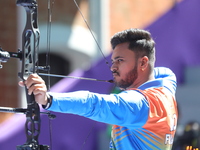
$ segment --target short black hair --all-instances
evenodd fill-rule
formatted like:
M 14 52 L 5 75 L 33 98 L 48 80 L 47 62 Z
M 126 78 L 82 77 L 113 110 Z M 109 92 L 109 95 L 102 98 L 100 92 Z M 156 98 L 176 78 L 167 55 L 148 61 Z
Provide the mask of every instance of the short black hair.
M 111 39 L 111 43 L 113 51 L 117 45 L 123 43 L 129 43 L 129 47 L 128 48 L 136 53 L 136 55 L 138 58 L 141 57 L 146 56 L 148 57 L 150 62 L 154 65 L 155 59 L 155 43 L 151 36 L 151 33 L 147 31 L 142 29 L 132 28 L 116 33 Z

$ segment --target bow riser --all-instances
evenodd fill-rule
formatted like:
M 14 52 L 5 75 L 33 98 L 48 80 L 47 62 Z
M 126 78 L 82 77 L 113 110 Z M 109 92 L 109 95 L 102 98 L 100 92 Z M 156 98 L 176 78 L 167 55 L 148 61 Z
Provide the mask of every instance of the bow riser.
M 37 73 L 38 57 L 39 42 L 40 34 L 38 26 L 38 19 L 37 15 L 38 13 L 37 8 L 37 4 L 36 0 L 18 0 L 17 3 L 18 6 L 22 6 L 25 8 L 27 16 L 26 26 L 25 27 L 22 36 L 22 52 L 21 50 L 22 56 L 22 66 L 20 74 L 19 72 L 19 76 L 22 80 L 26 80 L 31 73 Z M 34 95 L 29 95 L 28 92 L 27 88 L 25 88 L 27 101 L 27 108 L 26 117 L 25 130 L 27 139 L 25 144 L 23 145 L 17 146 L 17 150 L 48 150 L 50 146 L 43 145 L 39 145 L 38 139 L 40 132 L 40 126 L 41 122 L 40 115 L 40 110 L 39 106 L 35 101 Z
M 21 73 L 19 73 L 19 75 L 22 80 L 26 80 L 31 73 L 36 73 L 37 71 L 38 57 L 39 42 L 40 34 L 38 26 L 37 8 L 37 4 L 35 0 L 30 1 L 26 3 L 25 4 L 24 0 L 18 0 L 17 3 L 18 6 L 22 6 L 25 8 L 27 16 L 26 25 L 23 32 L 22 37 L 22 64 Z

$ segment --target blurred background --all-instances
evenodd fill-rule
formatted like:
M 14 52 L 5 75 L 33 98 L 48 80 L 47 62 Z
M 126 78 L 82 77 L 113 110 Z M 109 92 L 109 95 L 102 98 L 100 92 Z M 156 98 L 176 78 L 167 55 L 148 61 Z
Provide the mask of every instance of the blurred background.
M 178 85 L 176 97 L 178 102 L 179 112 L 178 130 L 176 136 L 174 149 L 184 149 L 183 147 L 187 145 L 192 145 L 199 148 L 199 143 L 200 101 L 200 58 L 200 36 L 199 32 L 200 20 L 199 16 L 200 12 L 199 8 L 200 4 L 200 0 L 99 0 L 76 0 L 79 6 L 107 60 L 109 61 L 111 52 L 110 39 L 114 33 L 130 28 L 141 28 L 149 30 L 156 42 L 157 58 L 156 66 L 163 66 L 171 68 L 177 76 Z M 96 43 L 75 4 L 73 0 L 38 0 L 38 20 L 40 33 L 39 60 L 39 65 L 45 65 L 47 48 L 50 47 L 50 65 L 52 74 L 70 75 L 108 80 L 112 77 L 104 59 Z M 110 132 L 110 126 L 101 123 L 97 123 L 88 119 L 73 115 L 55 113 L 58 117 L 50 122 L 46 116 L 42 116 L 42 123 L 40 139 L 40 144 L 45 144 L 50 145 L 50 138 L 49 125 L 52 125 L 52 150 L 75 150 L 79 149 L 92 150 L 103 150 L 108 149 Z M 26 16 L 25 9 L 20 6 L 16 6 L 16 1 L 12 0 L 1 1 L 0 18 L 0 45 L 2 49 L 11 52 L 15 52 L 22 47 L 22 34 L 26 21 Z M 16 59 L 12 58 L 6 63 L 2 63 L 3 67 L 0 71 L 0 107 L 26 107 L 26 101 L 24 93 L 24 89 L 18 86 L 19 79 L 18 74 L 21 68 L 21 62 Z M 25 115 L 6 113 L 0 112 L 0 150 L 15 149 L 16 145 L 21 145 L 25 143 L 26 139 L 24 129 Z M 110 93 L 115 90 L 113 84 L 90 81 L 85 81 L 72 79 L 50 78 L 51 91 L 60 92 L 64 92 L 78 90 L 88 90 L 100 93 Z M 48 19 L 49 18 L 48 1 L 51 5 L 51 28 L 49 28 Z M 50 38 L 50 45 L 48 45 L 47 38 Z M 86 136 L 90 133 L 90 136 Z M 185 137 L 184 139 L 179 137 Z

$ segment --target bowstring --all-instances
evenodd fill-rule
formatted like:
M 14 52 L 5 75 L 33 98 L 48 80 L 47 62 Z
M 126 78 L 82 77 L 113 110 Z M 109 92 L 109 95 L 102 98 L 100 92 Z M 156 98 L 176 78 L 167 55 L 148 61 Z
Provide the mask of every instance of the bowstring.
M 50 64 L 50 49 L 51 45 L 50 44 L 51 36 L 51 32 L 52 18 L 52 14 L 53 8 L 55 1 L 56 0 L 53 0 L 51 3 L 51 0 L 48 0 L 48 9 L 47 7 L 48 11 L 48 15 L 47 28 L 47 46 L 46 61 L 46 68 L 48 72 L 49 75 L 50 71 L 50 66 L 49 68 Z M 48 82 L 47 80 L 48 86 L 48 88 L 46 89 L 50 89 L 50 77 L 48 77 Z
M 55 1 L 55 0 L 52 1 L 52 4 L 51 1 L 52 0 L 48 0 L 48 16 L 47 33 L 47 45 L 46 62 L 46 66 L 48 70 L 48 73 L 50 73 L 49 65 L 50 59 L 50 44 L 51 34 L 52 12 Z M 84 16 L 77 2 L 75 1 L 77 0 L 73 0 L 81 16 L 93 38 L 105 61 L 106 65 L 110 68 L 110 67 L 109 63 L 104 54 L 97 40 L 92 31 L 92 30 Z M 84 146 L 85 146 L 86 142 L 88 139 L 93 130 L 96 123 L 95 123 L 90 130 L 87 136 L 82 145 L 81 150 L 83 150 Z M 50 136 L 50 146 L 51 144 L 50 148 L 51 150 L 52 144 L 52 124 L 50 119 L 49 118 L 50 130 L 49 128 Z M 48 89 L 50 89 L 50 75 L 48 78 Z
M 51 32 L 52 18 L 52 14 L 53 8 L 55 1 L 56 0 L 50 1 L 52 0 L 48 0 L 47 3 L 48 14 L 47 29 L 47 45 L 46 60 L 46 68 L 49 75 L 50 71 L 50 51 L 51 49 L 50 50 L 51 44 L 50 46 L 51 36 Z M 52 150 L 52 142 L 53 144 L 52 139 L 52 122 L 50 118 L 49 119 L 49 126 L 50 142 L 50 150 Z M 48 76 L 47 79 L 47 88 L 49 91 L 50 87 L 50 76 Z
M 110 66 L 109 63 L 104 54 L 95 36 L 93 33 L 91 28 L 83 14 L 76 0 L 73 0 L 75 5 L 76 5 L 77 8 L 82 18 L 86 25 L 89 30 L 89 31 L 91 34 L 97 46 L 100 51 L 100 52 L 104 59 L 106 64 L 109 68 L 110 70 Z
M 75 5 L 76 5 L 77 8 L 83 20 L 87 26 L 87 27 L 89 30 L 89 31 L 91 34 L 95 42 L 103 57 L 105 61 L 105 62 L 109 69 L 110 69 L 110 67 L 109 63 L 104 54 L 97 40 L 92 31 L 92 30 L 84 16 L 77 2 L 75 1 L 77 0 L 73 0 Z M 82 145 L 80 150 L 84 150 L 83 149 L 86 143 L 89 138 L 89 137 L 93 131 L 96 124 L 96 121 L 91 128 Z

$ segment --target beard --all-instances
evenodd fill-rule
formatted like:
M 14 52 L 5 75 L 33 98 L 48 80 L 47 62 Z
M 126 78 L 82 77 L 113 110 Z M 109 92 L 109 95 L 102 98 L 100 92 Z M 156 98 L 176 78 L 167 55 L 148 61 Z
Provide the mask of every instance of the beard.
M 125 89 L 131 86 L 135 81 L 138 77 L 137 66 L 137 64 L 131 71 L 126 74 L 126 79 L 121 79 L 121 80 L 117 82 L 115 80 L 116 85 L 121 88 L 124 89 Z M 119 72 L 118 75 L 120 76 Z

